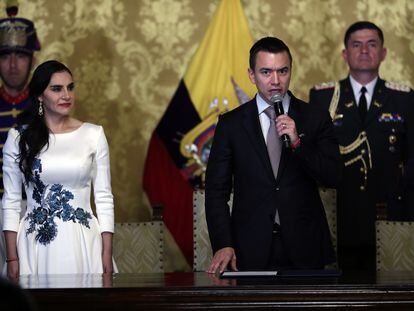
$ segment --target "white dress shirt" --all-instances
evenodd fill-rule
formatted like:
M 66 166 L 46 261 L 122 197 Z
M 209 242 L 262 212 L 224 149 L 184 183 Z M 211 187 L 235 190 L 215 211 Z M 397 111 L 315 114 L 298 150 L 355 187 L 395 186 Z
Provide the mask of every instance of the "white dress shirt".
M 267 143 L 267 134 L 270 126 L 270 122 L 269 118 L 264 111 L 266 109 L 270 106 L 260 95 L 258 92 L 256 95 L 256 99 L 258 110 L 261 127 L 264 138 L 266 143 Z M 290 96 L 286 93 L 283 99 L 282 103 L 284 111 L 285 114 L 289 114 L 288 113 L 290 102 Z
M 361 95 L 361 88 L 364 86 L 367 90 L 365 93 L 366 100 L 367 104 L 367 111 L 369 110 L 371 103 L 374 91 L 375 86 L 378 79 L 378 76 L 367 84 L 363 85 L 358 82 L 350 75 L 350 81 L 353 91 L 357 106 L 358 106 L 359 102 L 359 99 Z

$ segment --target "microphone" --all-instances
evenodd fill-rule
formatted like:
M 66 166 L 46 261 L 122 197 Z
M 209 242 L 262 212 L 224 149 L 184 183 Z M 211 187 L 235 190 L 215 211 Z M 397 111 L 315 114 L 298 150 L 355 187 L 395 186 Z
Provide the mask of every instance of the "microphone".
M 273 104 L 275 110 L 276 116 L 277 117 L 284 114 L 284 110 L 282 102 L 283 100 L 283 95 L 279 93 L 275 93 L 275 94 L 271 96 L 270 100 Z M 290 139 L 288 135 L 286 134 L 281 135 L 282 145 L 286 148 L 290 148 Z

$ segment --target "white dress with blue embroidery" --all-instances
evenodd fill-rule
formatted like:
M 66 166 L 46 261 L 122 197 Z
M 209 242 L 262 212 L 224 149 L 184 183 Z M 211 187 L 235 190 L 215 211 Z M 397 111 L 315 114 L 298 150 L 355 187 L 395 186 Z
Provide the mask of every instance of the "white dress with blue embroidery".
M 19 132 L 15 129 L 10 130 L 3 151 L 3 175 L 5 191 L 3 197 L 3 230 L 17 231 L 17 246 L 21 275 L 34 274 L 102 273 L 102 241 L 101 232 L 114 232 L 114 207 L 111 185 L 108 144 L 102 127 L 84 122 L 79 128 L 71 132 L 58 134 L 49 134 L 49 146 L 44 148 L 34 161 L 32 181 L 25 188 L 27 196 L 27 210 L 25 215 L 20 221 L 23 175 L 19 168 L 18 161 L 19 147 L 18 149 Z M 93 184 L 96 213 L 96 218 L 91 208 L 91 190 Z

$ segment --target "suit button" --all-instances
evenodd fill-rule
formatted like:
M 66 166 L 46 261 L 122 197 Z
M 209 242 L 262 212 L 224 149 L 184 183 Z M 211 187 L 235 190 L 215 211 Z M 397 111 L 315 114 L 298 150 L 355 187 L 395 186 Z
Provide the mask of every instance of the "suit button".
M 276 191 L 279 191 L 281 189 L 278 187 L 276 187 Z

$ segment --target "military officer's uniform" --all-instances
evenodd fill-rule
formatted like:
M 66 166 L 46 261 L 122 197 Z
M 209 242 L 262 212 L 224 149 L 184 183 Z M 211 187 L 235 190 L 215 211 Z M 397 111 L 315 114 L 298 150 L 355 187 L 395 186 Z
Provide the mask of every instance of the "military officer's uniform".
M 0 54 L 9 53 L 24 53 L 32 55 L 34 51 L 40 51 L 40 45 L 33 22 L 24 18 L 19 18 L 14 16 L 17 12 L 17 7 L 10 6 L 6 8 L 9 17 L 7 18 L 0 19 Z M 3 146 L 7 138 L 8 131 L 11 127 L 15 126 L 18 114 L 26 108 L 29 102 L 27 85 L 20 93 L 15 96 L 9 95 L 3 85 L 0 88 L 0 153 L 1 157 L 0 160 L 2 164 L 2 152 Z M 2 178 L 0 178 L 0 196 L 3 196 L 3 185 Z M 2 176 L 2 165 L 0 165 L 0 172 Z
M 16 7 L 13 1 L 6 9 L 7 13 L 9 17 L 0 19 L 0 54 L 15 53 L 25 53 L 31 55 L 36 51 L 40 51 L 40 45 L 33 22 L 27 19 L 15 17 L 18 11 L 17 5 Z M 8 130 L 12 127 L 16 125 L 17 117 L 29 104 L 29 97 L 27 85 L 19 94 L 13 96 L 8 93 L 5 87 L 1 85 L 0 90 L 0 199 L 3 195 L 3 187 L 2 170 L 3 154 L 2 152 L 4 144 L 7 138 Z M 5 251 L 4 235 L 0 234 L 0 271 L 2 271 L 6 256 Z M 0 231 L 2 232 L 2 216 L 0 212 Z M 22 207 L 22 214 L 26 210 Z M 26 203 L 22 201 L 22 206 Z M 1 208 L 1 199 L 0 206 Z
M 402 220 L 409 219 L 411 212 L 405 208 L 406 204 L 402 184 L 403 169 L 407 159 L 414 157 L 414 93 L 409 87 L 394 83 L 387 82 L 379 78 L 376 82 L 370 106 L 363 121 L 360 115 L 349 77 L 338 82 L 324 83 L 316 86 L 310 90 L 310 104 L 322 105 L 328 109 L 332 117 L 344 164 L 343 181 L 338 191 L 337 227 L 338 237 L 338 254 L 339 266 L 344 269 L 375 269 L 375 220 L 380 219 Z

